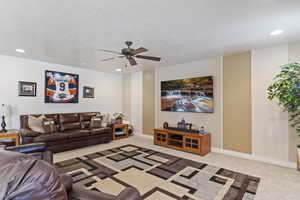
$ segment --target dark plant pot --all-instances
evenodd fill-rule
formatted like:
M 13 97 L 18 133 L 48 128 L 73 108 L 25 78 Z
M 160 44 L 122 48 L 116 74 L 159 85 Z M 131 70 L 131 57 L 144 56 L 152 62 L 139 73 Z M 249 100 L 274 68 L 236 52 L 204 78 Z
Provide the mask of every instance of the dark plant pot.
M 116 120 L 117 125 L 118 124 L 122 124 L 123 123 L 123 119 L 121 118 L 117 119 Z
M 300 170 L 300 145 L 298 145 L 297 148 L 297 168 L 299 172 Z

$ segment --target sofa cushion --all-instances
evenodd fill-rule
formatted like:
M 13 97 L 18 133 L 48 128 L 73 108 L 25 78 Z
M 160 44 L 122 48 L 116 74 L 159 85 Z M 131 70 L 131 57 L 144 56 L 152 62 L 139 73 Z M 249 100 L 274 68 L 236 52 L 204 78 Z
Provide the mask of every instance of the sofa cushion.
M 59 120 L 61 124 L 66 123 L 70 123 L 79 122 L 79 118 L 78 114 L 60 114 L 59 116 Z
M 45 114 L 45 117 L 49 119 L 53 119 L 54 120 L 56 125 L 60 124 L 59 123 L 59 115 L 57 114 Z
M 102 122 L 103 116 L 95 116 L 91 118 L 90 124 L 90 128 L 101 128 L 102 126 Z
M 76 129 L 80 129 L 81 127 L 80 122 L 75 122 L 73 123 L 69 123 L 61 124 L 60 127 L 61 132 L 63 132 L 69 130 Z
M 85 129 L 90 127 L 90 122 L 92 117 L 99 115 L 100 115 L 100 113 L 94 112 L 91 112 L 87 113 L 81 113 L 79 114 L 80 118 L 81 126 L 82 129 Z
M 68 138 L 68 135 L 63 133 L 51 133 L 49 134 L 43 134 L 34 138 L 33 141 L 36 142 L 50 142 L 54 141 L 63 140 Z
M 108 134 L 110 132 L 110 128 L 106 127 L 102 128 L 94 128 L 89 131 L 91 131 L 91 135 L 104 134 Z
M 79 115 L 74 113 L 75 114 L 61 114 L 59 115 L 60 127 L 60 131 L 62 132 L 68 130 L 76 129 L 80 129 L 81 127 L 79 117 Z
M 86 129 L 90 127 L 90 121 L 85 121 L 81 122 L 81 129 Z
M 43 128 L 45 133 L 47 134 L 57 132 L 57 125 L 55 124 L 55 120 L 51 118 L 44 118 L 42 122 Z
M 100 114 L 100 113 L 95 112 L 91 112 L 89 113 L 81 113 L 79 114 L 81 123 L 83 121 L 90 121 L 92 117 L 93 117 Z
M 73 130 L 69 130 L 64 132 L 64 134 L 67 134 L 68 138 L 72 138 L 83 137 L 88 136 L 90 135 L 90 131 L 89 130 L 85 130 L 75 129 Z

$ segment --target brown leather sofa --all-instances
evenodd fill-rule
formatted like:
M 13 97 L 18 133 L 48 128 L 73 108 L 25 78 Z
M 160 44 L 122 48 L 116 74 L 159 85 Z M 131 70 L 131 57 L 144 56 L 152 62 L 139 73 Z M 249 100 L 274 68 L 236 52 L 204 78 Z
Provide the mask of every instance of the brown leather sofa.
M 73 187 L 72 178 L 71 176 L 65 174 L 59 175 L 53 166 L 46 162 L 31 156 L 15 152 L 0 150 L 0 175 L 1 179 L 0 188 L 0 200 L 7 200 L 17 199 L 24 200 L 141 200 L 139 192 L 134 188 L 128 188 L 124 190 L 117 196 L 107 194 L 100 192 L 86 190 L 78 187 Z
M 54 120 L 58 130 L 57 132 L 48 134 L 43 134 L 35 132 L 30 129 L 28 125 L 28 115 L 21 115 L 20 118 L 21 136 L 22 144 L 27 144 L 39 142 L 43 142 L 47 144 L 47 150 L 48 150 L 54 153 L 70 150 L 96 144 L 107 143 L 112 140 L 112 131 L 110 127 L 92 128 L 89 127 L 90 121 L 92 117 L 101 113 L 95 112 L 88 112 L 84 113 L 75 113 L 53 114 L 45 114 L 46 118 L 51 118 Z M 43 114 L 36 114 L 32 116 L 40 117 Z

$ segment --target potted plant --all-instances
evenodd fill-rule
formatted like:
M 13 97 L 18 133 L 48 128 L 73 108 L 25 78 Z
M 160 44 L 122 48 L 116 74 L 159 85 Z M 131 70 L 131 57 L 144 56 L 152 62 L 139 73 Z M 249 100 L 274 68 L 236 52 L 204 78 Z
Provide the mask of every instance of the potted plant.
M 275 98 L 279 100 L 279 104 L 283 109 L 283 111 L 289 112 L 289 118 L 290 126 L 295 129 L 297 133 L 300 137 L 300 63 L 291 63 L 281 67 L 281 72 L 274 78 L 274 82 L 268 88 L 268 99 L 271 100 Z M 299 166 L 300 158 L 300 143 L 297 147 L 298 159 L 298 170 L 300 170 Z
M 125 116 L 123 113 L 114 113 L 113 116 L 116 121 L 116 123 L 121 124 L 123 123 L 123 118 L 124 120 Z

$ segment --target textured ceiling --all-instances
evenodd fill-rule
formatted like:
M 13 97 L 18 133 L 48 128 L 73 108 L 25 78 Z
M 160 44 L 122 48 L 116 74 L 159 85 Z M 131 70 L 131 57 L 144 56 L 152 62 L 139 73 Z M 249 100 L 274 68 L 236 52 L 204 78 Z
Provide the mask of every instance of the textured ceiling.
M 124 40 L 133 40 L 135 48 L 143 46 L 150 50 L 144 55 L 159 56 L 163 59 L 160 63 L 149 61 L 137 60 L 141 65 L 151 67 L 172 65 L 201 59 L 205 57 L 232 53 L 284 42 L 300 40 L 300 0 L 147 0 L 22 0 L 0 0 L 0 54 L 16 56 L 62 64 L 95 69 L 107 72 L 113 72 L 117 68 L 124 67 L 127 61 L 121 59 L 103 63 L 100 59 L 112 57 L 111 53 L 97 52 L 96 48 L 101 48 L 113 50 L 119 50 L 124 47 Z M 269 34 L 273 29 L 283 29 L 285 34 L 270 38 Z M 26 55 L 15 52 L 16 48 L 26 49 Z

